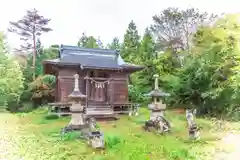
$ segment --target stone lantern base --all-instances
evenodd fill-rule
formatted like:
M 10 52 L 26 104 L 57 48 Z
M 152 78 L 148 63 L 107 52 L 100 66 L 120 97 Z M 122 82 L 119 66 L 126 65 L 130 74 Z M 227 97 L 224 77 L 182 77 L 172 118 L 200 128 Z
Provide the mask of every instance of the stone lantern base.
M 163 117 L 164 115 L 164 110 L 159 109 L 155 110 L 157 109 L 152 109 L 150 115 L 150 120 L 156 120 L 156 118 L 160 116 Z
M 69 124 L 69 125 L 76 126 L 80 126 L 85 124 L 84 111 L 84 106 L 80 105 L 82 104 L 76 103 L 74 105 L 73 103 L 71 107 L 70 105 L 70 110 L 72 114 L 71 115 L 71 120 Z

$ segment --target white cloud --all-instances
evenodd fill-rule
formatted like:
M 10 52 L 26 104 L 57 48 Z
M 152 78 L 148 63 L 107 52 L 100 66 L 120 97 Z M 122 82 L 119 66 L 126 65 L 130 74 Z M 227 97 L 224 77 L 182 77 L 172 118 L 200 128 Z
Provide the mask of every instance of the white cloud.
M 218 13 L 225 12 L 240 12 L 239 6 L 236 0 L 220 1 L 200 0 L 170 0 L 166 1 L 154 0 L 63 0 L 59 1 L 45 0 L 2 0 L 1 5 L 5 4 L 0 11 L 0 30 L 6 30 L 8 26 L 9 21 L 15 21 L 19 19 L 24 15 L 26 10 L 34 7 L 38 9 L 42 15 L 52 19 L 50 25 L 54 30 L 50 33 L 45 34 L 41 37 L 42 41 L 45 45 L 56 44 L 68 44 L 75 45 L 82 32 L 86 32 L 88 35 L 92 35 L 97 37 L 100 36 L 104 43 L 109 42 L 114 36 L 118 36 L 121 40 L 130 20 L 134 20 L 136 23 L 141 34 L 146 27 L 152 23 L 152 16 L 157 13 L 159 13 L 162 9 L 175 6 L 175 7 L 186 8 L 191 6 L 199 8 L 200 10 Z M 19 41 L 17 36 L 10 34 L 8 37 L 10 44 L 15 47 L 19 45 Z

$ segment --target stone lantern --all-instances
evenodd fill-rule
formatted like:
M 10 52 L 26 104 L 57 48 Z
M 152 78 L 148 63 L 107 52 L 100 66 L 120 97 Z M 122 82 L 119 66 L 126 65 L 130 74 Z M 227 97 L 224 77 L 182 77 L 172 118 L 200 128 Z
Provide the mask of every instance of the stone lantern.
M 79 83 L 78 85 L 79 80 L 79 76 L 80 75 L 76 74 L 74 76 L 75 81 L 74 86 L 74 91 L 68 96 L 69 100 L 72 104 L 70 107 L 71 116 L 71 120 L 67 126 L 62 129 L 62 133 L 64 133 L 76 130 L 80 131 L 82 134 L 83 138 L 85 138 L 89 145 L 90 143 L 93 148 L 104 148 L 104 140 L 103 133 L 99 131 L 96 130 L 96 123 L 94 118 L 92 117 L 87 117 L 84 112 L 85 108 L 85 106 L 83 103 L 87 97 L 87 96 L 81 93 L 79 89 Z
M 169 94 L 164 92 L 160 89 L 158 87 L 158 81 L 159 75 L 155 74 L 153 77 L 155 78 L 155 84 L 154 91 L 153 89 L 150 93 L 146 94 L 151 97 L 152 97 L 152 103 L 148 105 L 148 107 L 151 111 L 150 120 L 154 120 L 159 116 L 163 117 L 164 116 L 163 113 L 166 108 L 166 104 L 163 104 L 162 102 L 162 98 L 171 95 Z
M 79 89 L 79 83 L 78 85 L 79 80 L 79 76 L 80 75 L 76 74 L 74 76 L 75 81 L 74 86 L 74 90 L 69 96 L 68 94 L 69 101 L 73 104 L 70 107 L 71 116 L 71 120 L 69 124 L 73 129 L 81 128 L 85 125 L 85 121 L 84 114 L 85 106 L 83 104 L 86 98 L 86 95 L 82 94 Z

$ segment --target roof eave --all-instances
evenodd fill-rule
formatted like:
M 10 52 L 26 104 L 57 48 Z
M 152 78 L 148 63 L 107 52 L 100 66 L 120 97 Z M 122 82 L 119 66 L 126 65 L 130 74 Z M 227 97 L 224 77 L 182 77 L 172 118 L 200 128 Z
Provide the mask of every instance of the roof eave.
M 103 67 L 89 66 L 82 66 L 83 69 L 93 69 L 106 70 L 121 70 L 124 69 L 120 67 L 114 68 L 116 67 Z
M 80 66 L 81 69 L 92 69 L 107 70 L 123 70 L 123 68 L 121 67 L 115 67 L 117 68 L 113 67 L 112 68 L 110 67 L 102 67 L 90 66 L 86 66 L 76 63 L 71 63 L 61 62 L 57 62 L 49 60 L 45 60 L 44 62 L 43 60 L 43 64 L 49 64 L 63 66 L 67 65 L 68 66 Z
M 136 65 L 134 66 L 122 66 L 123 70 L 128 71 L 135 72 L 143 70 L 145 67 L 145 66 Z

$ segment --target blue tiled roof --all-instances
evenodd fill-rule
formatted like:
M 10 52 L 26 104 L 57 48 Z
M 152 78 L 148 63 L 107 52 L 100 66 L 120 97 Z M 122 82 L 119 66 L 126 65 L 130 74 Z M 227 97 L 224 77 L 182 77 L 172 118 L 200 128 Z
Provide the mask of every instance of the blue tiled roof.
M 114 50 L 102 49 L 97 49 L 83 48 L 75 46 L 60 45 L 59 52 L 59 58 L 54 60 L 48 60 L 48 62 L 56 63 L 61 64 L 70 64 L 68 65 L 74 64 L 78 64 L 83 68 L 106 68 L 119 69 L 131 67 L 134 68 L 143 67 L 135 65 L 126 63 L 121 57 L 118 51 Z

